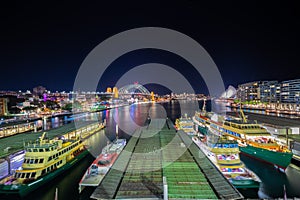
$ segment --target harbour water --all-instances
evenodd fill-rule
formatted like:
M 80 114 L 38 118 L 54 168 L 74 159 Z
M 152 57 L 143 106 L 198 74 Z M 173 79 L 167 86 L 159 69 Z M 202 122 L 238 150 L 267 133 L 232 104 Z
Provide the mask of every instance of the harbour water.
M 92 189 L 84 191 L 81 195 L 78 190 L 78 184 L 84 172 L 108 141 L 112 141 L 116 137 L 129 139 L 137 126 L 143 126 L 148 117 L 155 118 L 167 117 L 173 121 L 182 115 L 190 116 L 194 115 L 195 107 L 201 108 L 203 105 L 190 101 L 181 101 L 179 104 L 176 100 L 171 102 L 160 104 L 136 104 L 129 106 L 108 110 L 96 113 L 91 113 L 77 118 L 76 120 L 81 120 L 92 119 L 102 121 L 106 118 L 107 128 L 92 136 L 85 141 L 90 148 L 91 154 L 85 158 L 85 159 L 62 176 L 56 178 L 55 180 L 26 197 L 26 199 L 47 200 L 54 200 L 55 190 L 58 187 L 58 199 L 89 199 L 89 195 L 94 191 Z M 269 165 L 247 157 L 241 156 L 242 161 L 261 178 L 262 182 L 258 193 L 253 194 L 251 191 L 241 191 L 246 198 L 283 198 L 284 194 L 283 189 L 284 184 L 286 187 L 286 192 L 288 197 L 300 197 L 300 192 L 299 188 L 300 182 L 300 168 L 293 165 L 289 166 L 285 174 L 279 172 Z M 68 123 L 63 120 L 58 119 L 58 124 Z M 206 108 L 210 109 L 209 102 Z M 116 124 L 119 125 L 116 131 Z M 50 120 L 50 126 L 52 125 Z

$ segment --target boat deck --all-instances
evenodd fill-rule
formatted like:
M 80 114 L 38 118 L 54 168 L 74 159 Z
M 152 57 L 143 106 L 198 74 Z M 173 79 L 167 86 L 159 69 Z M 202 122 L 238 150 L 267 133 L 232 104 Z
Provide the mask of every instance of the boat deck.
M 212 164 L 186 134 L 182 131 L 176 132 L 172 124 L 169 120 L 159 119 L 151 120 L 151 122 L 149 126 L 137 130 L 129 141 L 127 145 L 121 153 L 111 169 L 107 174 L 91 196 L 91 198 L 96 199 L 162 199 L 164 195 L 164 190 L 163 179 L 165 178 L 168 189 L 168 199 L 220 199 L 218 198 L 242 199 L 243 197 Z
M 102 180 L 109 169 L 110 168 L 103 168 L 97 173 L 99 174 L 91 174 L 86 176 L 80 183 L 80 185 L 85 186 L 98 186 L 101 181 Z

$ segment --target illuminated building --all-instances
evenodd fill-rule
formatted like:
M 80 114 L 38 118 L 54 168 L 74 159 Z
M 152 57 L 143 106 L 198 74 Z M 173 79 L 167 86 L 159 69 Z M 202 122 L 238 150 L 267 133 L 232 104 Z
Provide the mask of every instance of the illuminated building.
M 260 100 L 260 97 L 259 86 L 261 82 L 262 81 L 254 81 L 256 82 L 251 82 L 242 84 L 238 86 L 237 94 L 237 98 L 240 99 L 242 100 L 240 101 Z
M 277 82 L 279 81 L 262 81 L 260 85 L 259 86 L 260 101 L 263 102 L 270 102 L 275 103 L 280 101 L 280 84 Z
M 7 115 L 8 114 L 7 103 L 7 98 L 0 98 L 0 116 Z
M 280 101 L 283 103 L 300 103 L 300 79 L 293 79 L 295 80 L 291 80 L 283 81 L 281 82 L 281 86 Z

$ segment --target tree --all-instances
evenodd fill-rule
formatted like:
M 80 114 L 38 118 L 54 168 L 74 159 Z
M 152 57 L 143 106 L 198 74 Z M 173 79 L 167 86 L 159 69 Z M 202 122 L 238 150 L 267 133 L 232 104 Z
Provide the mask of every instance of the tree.
M 32 111 L 38 109 L 35 107 L 31 106 L 27 106 L 25 107 L 21 110 L 28 111 Z
M 62 107 L 63 110 L 72 111 L 72 103 L 68 103 Z
M 74 103 L 69 103 L 65 105 L 62 109 L 64 110 L 71 111 L 74 109 L 72 108 L 77 109 L 82 109 L 82 106 L 80 102 L 78 101 L 74 101 Z

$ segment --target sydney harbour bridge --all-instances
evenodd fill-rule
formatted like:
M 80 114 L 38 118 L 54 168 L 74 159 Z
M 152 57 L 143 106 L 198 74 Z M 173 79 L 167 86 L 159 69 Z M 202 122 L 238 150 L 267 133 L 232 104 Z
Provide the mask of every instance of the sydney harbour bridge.
M 149 90 L 142 85 L 137 83 L 133 83 L 135 84 L 130 84 L 122 87 L 119 89 L 116 87 L 110 88 L 112 87 L 108 87 L 106 91 L 106 94 L 110 95 L 114 98 L 123 99 L 129 99 L 131 98 L 143 100 L 142 99 L 154 100 L 154 94 L 153 92 L 149 92 Z

